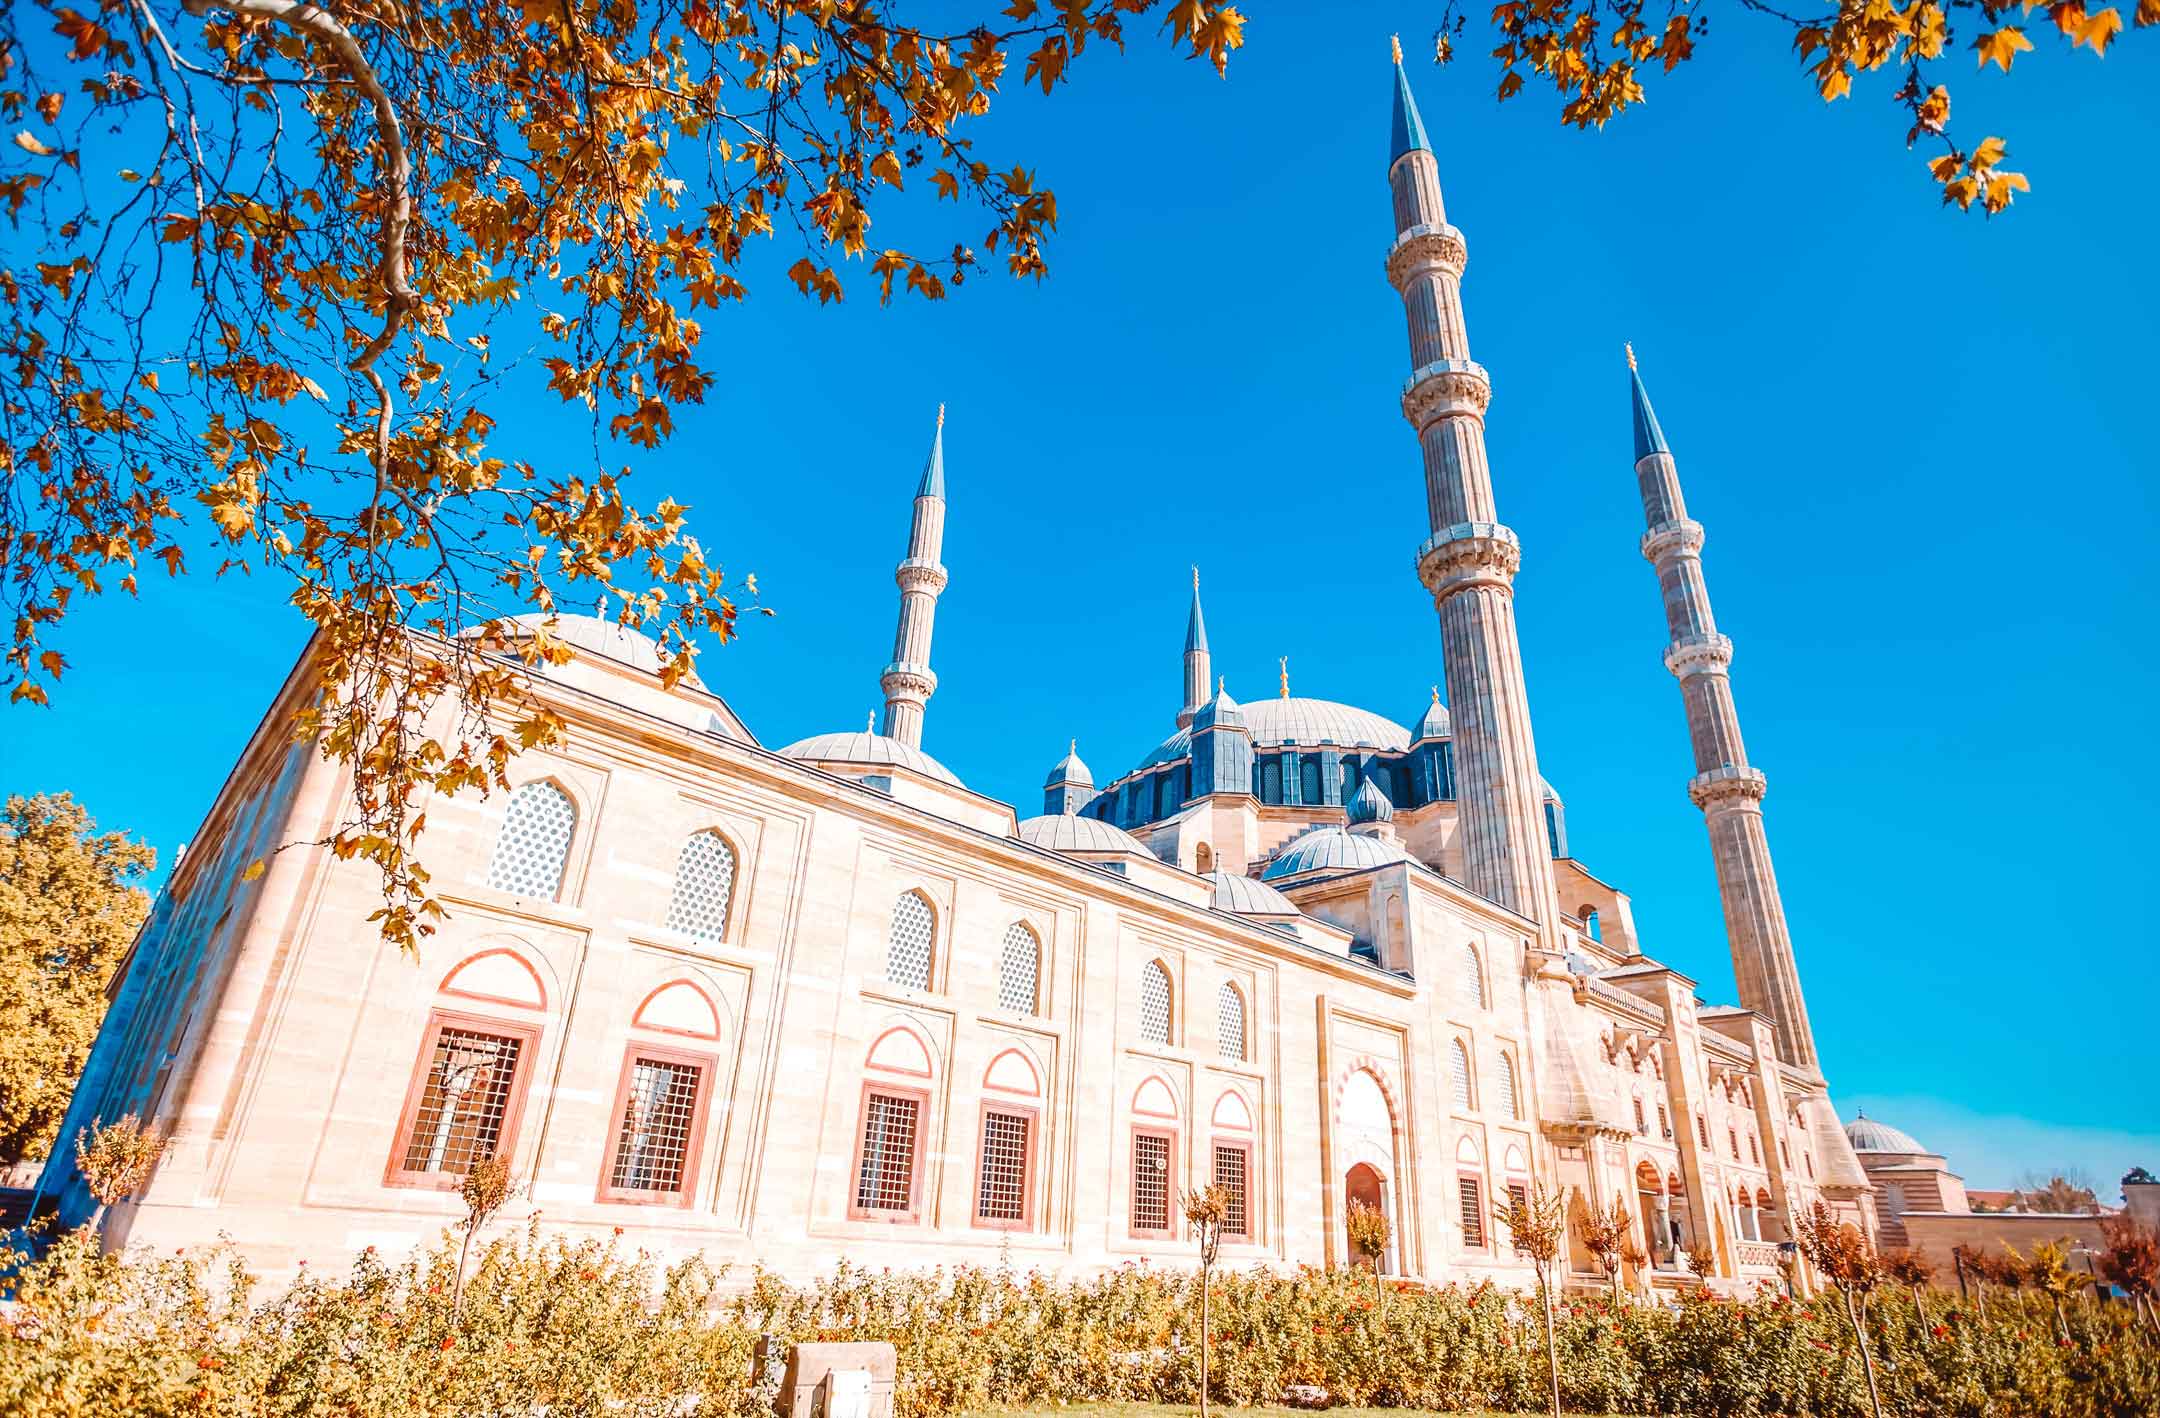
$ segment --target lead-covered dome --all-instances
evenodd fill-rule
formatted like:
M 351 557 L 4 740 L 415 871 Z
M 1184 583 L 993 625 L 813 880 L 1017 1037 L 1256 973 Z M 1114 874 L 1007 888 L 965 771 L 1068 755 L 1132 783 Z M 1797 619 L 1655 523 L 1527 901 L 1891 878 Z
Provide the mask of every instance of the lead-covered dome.
M 956 787 L 964 786 L 957 776 L 925 752 L 893 738 L 872 732 L 855 731 L 821 734 L 800 740 L 779 750 L 780 756 L 808 763 L 855 768 L 903 768 Z
M 1255 700 L 1236 706 L 1256 748 L 1291 745 L 1316 746 L 1326 741 L 1343 748 L 1365 748 L 1397 753 L 1411 747 L 1411 736 L 1403 726 L 1370 711 L 1333 701 L 1300 697 Z M 1182 728 L 1155 748 L 1136 768 L 1143 769 L 1184 758 L 1189 754 L 1189 732 Z
M 1843 1126 L 1846 1137 L 1855 1152 L 1901 1154 L 1932 1155 L 1929 1149 L 1901 1130 L 1861 1114 Z
M 1345 872 L 1361 870 L 1410 859 L 1409 854 L 1399 843 L 1382 837 L 1353 833 L 1341 827 L 1327 826 L 1311 830 L 1287 842 L 1262 870 L 1263 881 L 1274 881 L 1317 871 Z
M 1137 838 L 1110 823 L 1094 818 L 1067 813 L 1054 813 L 1029 818 L 1017 823 L 1017 836 L 1032 845 L 1061 853 L 1128 853 L 1149 856 L 1147 847 Z
M 600 616 L 578 614 L 537 612 L 505 617 L 499 624 L 504 639 L 524 639 L 540 629 L 566 645 L 648 673 L 657 674 L 667 661 L 657 642 L 647 635 Z M 484 633 L 485 626 L 474 626 L 462 633 L 475 639 Z M 685 676 L 684 683 L 703 687 L 694 672 Z
M 1275 916 L 1290 916 L 1299 914 L 1298 908 L 1291 900 L 1277 889 L 1251 877 L 1223 871 L 1216 871 L 1208 874 L 1214 888 L 1211 905 L 1216 909 L 1242 915 Z

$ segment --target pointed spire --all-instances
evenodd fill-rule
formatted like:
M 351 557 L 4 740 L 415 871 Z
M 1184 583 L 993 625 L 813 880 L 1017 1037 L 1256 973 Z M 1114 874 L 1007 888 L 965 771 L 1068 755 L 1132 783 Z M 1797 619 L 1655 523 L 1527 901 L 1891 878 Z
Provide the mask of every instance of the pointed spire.
M 1403 68 L 1400 43 L 1398 37 L 1392 41 L 1395 83 L 1390 154 L 1390 164 L 1412 151 L 1432 151 Z
M 1201 606 L 1198 569 L 1196 565 L 1192 569 L 1192 595 L 1184 648 L 1185 653 L 1206 652 L 1209 648 Z
M 1632 415 L 1635 455 L 1637 461 L 1654 453 L 1670 453 L 1637 367 L 1631 343 L 1625 347 L 1630 374 Z
M 942 442 L 942 431 L 945 420 L 945 406 L 942 402 L 938 408 L 933 444 L 928 457 L 916 495 L 918 497 L 934 497 L 942 500 L 945 496 L 944 469 Z

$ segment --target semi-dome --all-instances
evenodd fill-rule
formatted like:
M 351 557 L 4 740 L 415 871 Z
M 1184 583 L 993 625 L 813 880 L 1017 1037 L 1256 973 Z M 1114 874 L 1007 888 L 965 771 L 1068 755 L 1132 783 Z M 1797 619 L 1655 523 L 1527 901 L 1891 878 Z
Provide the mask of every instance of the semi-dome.
M 1864 1112 L 1843 1126 L 1846 1137 L 1855 1152 L 1930 1155 L 1929 1149 L 1901 1130 L 1865 1116 Z
M 1214 888 L 1211 905 L 1216 909 L 1243 915 L 1286 916 L 1299 914 L 1297 906 L 1277 889 L 1251 877 L 1224 871 L 1216 871 L 1208 874 Z
M 668 660 L 657 642 L 647 635 L 600 616 L 579 614 L 536 612 L 504 618 L 500 623 L 506 637 L 516 639 L 542 629 L 554 638 L 576 649 L 606 658 L 644 672 L 657 674 Z M 703 687 L 694 672 L 685 676 L 684 683 Z M 464 631 L 467 636 L 478 637 L 485 628 L 477 626 Z
M 1263 869 L 1262 880 L 1275 881 L 1315 871 L 1350 872 L 1410 859 L 1408 851 L 1398 843 L 1381 837 L 1353 833 L 1341 827 L 1327 826 L 1311 830 L 1287 842 Z
M 1353 826 L 1390 822 L 1394 815 L 1393 805 L 1374 779 L 1367 777 L 1351 800 L 1347 812 L 1347 820 Z
M 1399 753 L 1411 746 L 1412 739 L 1405 727 L 1370 711 L 1333 701 L 1300 697 L 1260 699 L 1236 707 L 1257 748 L 1288 745 L 1316 746 L 1325 741 L 1344 748 L 1365 748 Z M 1155 748 L 1136 768 L 1143 769 L 1189 756 L 1189 732 L 1182 728 Z
M 1031 845 L 1063 853 L 1128 853 L 1146 856 L 1150 854 L 1144 843 L 1118 827 L 1098 819 L 1069 813 L 1054 813 L 1029 818 L 1017 823 L 1017 836 Z
M 880 768 L 900 767 L 954 786 L 964 786 L 959 778 L 925 752 L 891 737 L 872 732 L 855 731 L 823 734 L 809 737 L 780 749 L 781 756 L 808 763 Z

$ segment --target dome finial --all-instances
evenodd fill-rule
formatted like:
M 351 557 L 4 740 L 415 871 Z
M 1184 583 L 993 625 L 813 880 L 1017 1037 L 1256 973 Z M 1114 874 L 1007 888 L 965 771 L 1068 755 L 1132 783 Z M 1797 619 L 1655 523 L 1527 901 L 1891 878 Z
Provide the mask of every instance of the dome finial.
M 1287 655 L 1279 658 L 1280 682 L 1280 697 L 1287 700 L 1290 696 Z
M 1431 687 L 1431 702 L 1435 705 L 1440 704 L 1440 692 L 1436 684 Z
M 946 413 L 946 407 L 945 403 L 941 401 L 938 407 L 936 418 L 936 427 L 941 430 L 945 421 Z
M 1218 676 L 1218 694 L 1226 692 L 1226 676 Z
M 1399 34 L 1391 35 L 1391 49 L 1393 62 L 1399 65 L 1402 61 L 1402 48 L 1400 43 Z
M 876 723 L 877 711 L 873 708 L 866 717 L 866 722 L 865 733 L 874 733 Z
M 1077 754 L 1077 739 L 1074 737 L 1069 740 L 1069 753 Z
M 1631 342 L 1624 342 L 1624 349 L 1628 366 L 1632 370 L 1637 369 L 1637 363 Z

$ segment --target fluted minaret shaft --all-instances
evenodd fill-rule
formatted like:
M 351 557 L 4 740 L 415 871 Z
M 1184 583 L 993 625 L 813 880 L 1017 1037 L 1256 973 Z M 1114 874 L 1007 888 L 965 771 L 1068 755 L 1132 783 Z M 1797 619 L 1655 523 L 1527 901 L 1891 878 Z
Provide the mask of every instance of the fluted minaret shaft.
M 881 672 L 880 683 L 885 696 L 883 734 L 917 748 L 921 744 L 925 705 L 938 684 L 929 664 L 936 603 L 949 578 L 940 560 L 945 516 L 945 498 L 942 441 L 944 410 L 940 407 L 933 445 L 915 496 L 907 555 L 895 570 L 901 596 L 893 659 Z
M 1211 693 L 1211 659 L 1200 601 L 1198 572 L 1195 566 L 1193 573 L 1192 597 L 1183 656 L 1183 704 L 1177 717 L 1178 727 L 1184 728 L 1189 726 Z
M 1431 533 L 1418 555 L 1418 575 L 1433 596 L 1440 621 L 1448 705 L 1453 721 L 1459 824 L 1466 883 L 1481 894 L 1540 922 L 1553 922 L 1550 854 L 1542 818 L 1542 796 L 1512 604 L 1512 581 L 1519 563 L 1519 542 L 1498 520 L 1482 431 L 1491 388 L 1485 370 L 1471 360 L 1460 292 L 1467 251 L 1461 233 L 1446 222 L 1435 160 L 1398 59 L 1390 176 L 1397 236 L 1387 258 L 1388 277 L 1403 299 L 1413 368 L 1401 402 L 1422 447 Z
M 1773 1022 L 1780 1057 L 1812 1071 L 1820 1069 L 1763 821 L 1764 774 L 1748 764 L 1730 678 L 1733 643 L 1717 631 L 1701 560 L 1705 529 L 1688 517 L 1674 461 L 1629 354 L 1637 479 L 1648 526 L 1640 548 L 1659 579 L 1670 639 L 1664 662 L 1680 683 L 1696 772 L 1689 784 L 1690 797 L 1703 812 L 1711 843 L 1740 1002 Z

